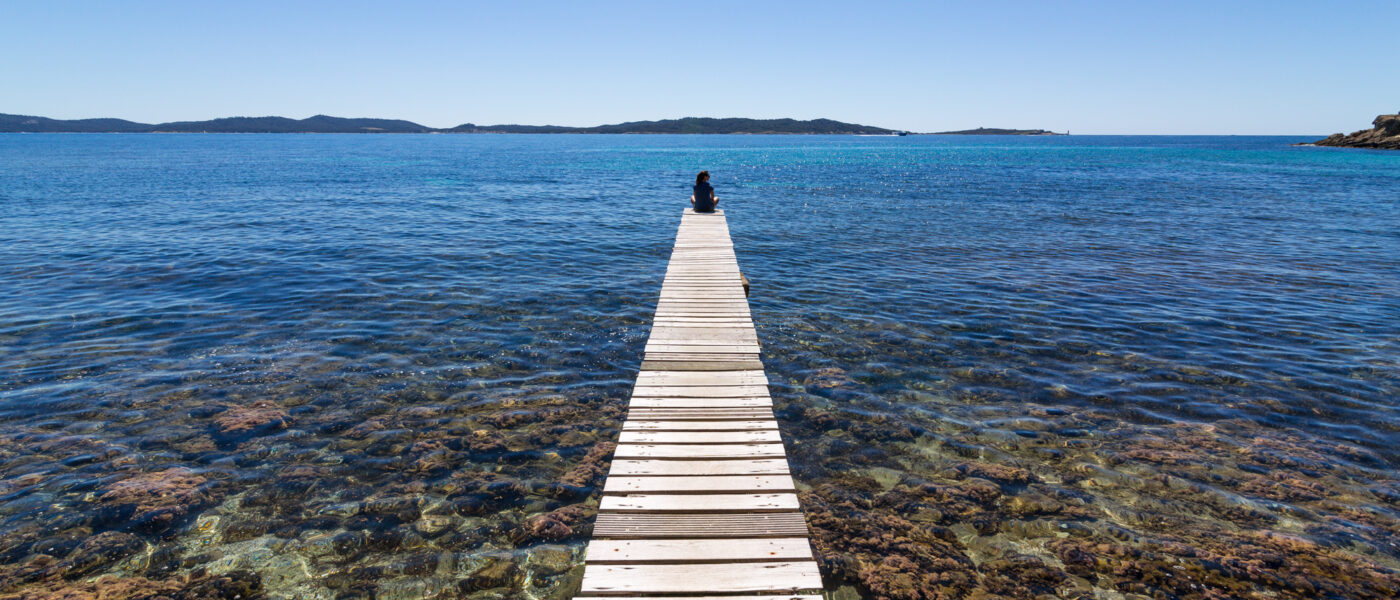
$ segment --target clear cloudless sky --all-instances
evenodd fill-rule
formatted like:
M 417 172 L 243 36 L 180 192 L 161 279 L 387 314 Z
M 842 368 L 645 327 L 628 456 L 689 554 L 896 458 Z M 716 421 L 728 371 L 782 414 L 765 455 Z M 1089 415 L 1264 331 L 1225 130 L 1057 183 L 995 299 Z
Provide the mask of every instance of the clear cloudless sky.
M 586 125 L 690 116 L 824 118 L 916 131 L 990 127 L 1042 128 L 1086 134 L 1321 134 L 1365 128 L 1376 114 L 1400 112 L 1400 0 L 1017 2 L 854 2 L 795 1 L 631 2 L 290 2 L 16 1 L 0 5 L 0 112 L 65 118 L 114 117 L 146 122 L 271 115 L 301 118 L 317 114 L 401 118 L 436 127 L 502 123 Z

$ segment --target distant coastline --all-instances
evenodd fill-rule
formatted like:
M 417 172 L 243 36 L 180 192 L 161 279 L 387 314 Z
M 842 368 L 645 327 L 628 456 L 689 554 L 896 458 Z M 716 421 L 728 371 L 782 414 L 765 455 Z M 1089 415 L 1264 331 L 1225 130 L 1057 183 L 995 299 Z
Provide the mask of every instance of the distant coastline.
M 494 133 L 543 133 L 554 134 L 577 133 L 632 134 L 826 134 L 897 135 L 896 130 L 824 119 L 807 120 L 781 119 L 703 118 L 692 117 L 654 121 L 640 121 L 590 127 L 515 125 L 479 125 L 468 123 L 449 128 L 431 128 L 411 121 L 368 118 L 344 118 L 321 115 L 299 120 L 282 117 L 232 117 L 201 121 L 189 121 L 149 124 L 111 118 L 60 120 L 43 117 L 0 113 L 0 132 L 19 133 L 391 133 L 450 133 L 471 134 Z
M 44 117 L 0 113 L 0 133 L 387 133 L 410 134 L 787 134 L 822 135 L 905 135 L 911 132 L 823 119 L 806 120 L 691 117 L 653 121 L 636 121 L 590 127 L 503 124 L 481 125 L 466 123 L 450 128 L 432 128 L 407 120 L 367 118 L 346 118 L 318 115 L 300 120 L 282 117 L 231 117 L 200 121 L 182 121 L 150 124 L 112 118 L 61 120 Z M 939 132 L 931 135 L 1065 135 L 1041 129 L 1028 130 L 979 128 L 974 130 Z

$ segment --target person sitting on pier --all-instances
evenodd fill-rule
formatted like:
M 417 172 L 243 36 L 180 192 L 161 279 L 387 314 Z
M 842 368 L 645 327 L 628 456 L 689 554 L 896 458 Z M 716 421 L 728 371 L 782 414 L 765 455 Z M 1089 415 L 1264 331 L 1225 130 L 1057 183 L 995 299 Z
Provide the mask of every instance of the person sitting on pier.
M 708 171 L 701 171 L 697 176 L 692 195 L 690 200 L 696 213 L 713 213 L 718 203 L 717 195 L 715 196 L 713 187 L 708 183 L 709 177 Z

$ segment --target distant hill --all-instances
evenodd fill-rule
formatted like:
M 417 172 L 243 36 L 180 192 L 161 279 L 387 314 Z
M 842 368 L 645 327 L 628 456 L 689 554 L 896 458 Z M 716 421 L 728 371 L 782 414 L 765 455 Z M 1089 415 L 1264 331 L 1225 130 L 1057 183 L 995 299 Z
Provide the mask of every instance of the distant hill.
M 892 134 L 893 130 L 847 123 L 826 119 L 803 121 L 790 119 L 705 118 L 688 117 L 656 121 L 640 121 L 590 127 L 505 125 L 480 126 L 468 123 L 446 131 L 457 133 L 598 133 L 621 134 Z
M 983 128 L 979 128 L 970 130 L 950 131 L 933 133 L 936 135 L 1066 135 L 1042 129 L 1031 129 L 1027 130 L 1017 129 Z
M 143 132 L 149 130 L 149 125 L 118 119 L 105 118 L 72 120 L 58 120 L 34 116 L 0 114 L 0 132 Z
M 306 119 L 298 120 L 281 117 L 234 117 L 202 121 L 165 123 L 150 126 L 150 132 L 206 132 L 229 133 L 428 133 L 436 130 L 409 121 L 366 118 L 343 118 L 318 115 Z
M 117 119 L 58 120 L 33 116 L 0 114 L 0 132 L 76 132 L 99 133 L 194 132 L 229 133 L 428 133 L 438 131 L 409 121 L 365 118 L 342 118 L 319 115 L 299 120 L 280 117 L 233 117 L 202 121 L 172 122 L 152 125 Z
M 894 134 L 893 130 L 823 119 L 803 121 L 791 119 L 688 118 L 653 121 L 641 121 L 591 127 L 516 125 L 477 125 L 468 123 L 447 129 L 437 129 L 402 120 L 359 118 L 342 118 L 319 115 L 299 120 L 273 116 L 263 117 L 234 117 L 209 120 L 145 124 L 117 119 L 58 120 L 32 116 L 0 114 L 0 132 L 110 132 L 133 133 L 139 132 L 280 133 L 584 133 L 651 134 Z
M 804 121 L 787 119 L 708 118 L 687 117 L 687 118 L 652 121 L 640 121 L 591 127 L 533 126 L 507 125 L 477 126 L 470 123 L 448 130 L 454 132 L 487 133 L 598 133 L 621 134 L 874 134 L 894 134 L 894 130 L 822 119 Z

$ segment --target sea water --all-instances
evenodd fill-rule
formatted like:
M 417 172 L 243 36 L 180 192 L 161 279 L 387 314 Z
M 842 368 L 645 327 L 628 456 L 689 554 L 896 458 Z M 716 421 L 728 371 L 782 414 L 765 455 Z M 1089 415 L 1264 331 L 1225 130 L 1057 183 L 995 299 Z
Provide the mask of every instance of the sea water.
M 233 590 L 275 598 L 566 597 L 575 589 L 603 475 L 640 359 L 674 234 L 696 172 L 708 169 L 732 230 L 784 436 L 827 583 L 834 593 L 894 598 L 1132 593 L 1159 596 L 1389 597 L 1400 583 L 1400 152 L 1292 147 L 1304 137 L 968 137 L 461 135 L 41 135 L 0 134 L 0 585 L 0 594 L 131 589 Z

